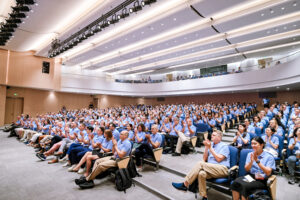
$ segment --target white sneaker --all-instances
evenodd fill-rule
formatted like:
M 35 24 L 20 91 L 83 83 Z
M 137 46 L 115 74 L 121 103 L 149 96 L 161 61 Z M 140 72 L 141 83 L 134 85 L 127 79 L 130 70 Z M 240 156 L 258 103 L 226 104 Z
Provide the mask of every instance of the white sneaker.
M 68 162 L 67 162 L 61 166 L 66 167 L 68 167 L 72 165 Z
M 59 159 L 59 162 L 64 162 L 68 160 L 67 156 L 66 156 L 61 159 Z
M 143 167 L 138 167 L 137 170 L 137 172 L 142 172 L 143 171 Z
M 86 168 L 80 168 L 78 172 L 76 173 L 80 174 L 83 174 L 86 170 Z
M 68 169 L 69 173 L 70 171 L 71 173 L 76 166 L 76 164 L 73 165 L 69 168 Z

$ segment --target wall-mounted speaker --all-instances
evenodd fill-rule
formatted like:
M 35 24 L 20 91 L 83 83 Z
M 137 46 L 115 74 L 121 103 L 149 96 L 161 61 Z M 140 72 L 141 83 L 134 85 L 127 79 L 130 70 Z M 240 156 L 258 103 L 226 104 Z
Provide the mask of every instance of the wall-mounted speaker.
M 50 72 L 50 62 L 43 61 L 42 72 L 43 73 L 49 74 Z

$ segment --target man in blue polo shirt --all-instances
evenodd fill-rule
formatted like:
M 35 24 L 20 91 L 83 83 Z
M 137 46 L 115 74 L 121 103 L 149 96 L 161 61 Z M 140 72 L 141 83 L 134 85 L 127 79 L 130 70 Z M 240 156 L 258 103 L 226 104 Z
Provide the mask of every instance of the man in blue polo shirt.
M 117 143 L 116 139 L 112 139 L 113 145 L 113 156 L 109 156 L 99 159 L 97 159 L 93 167 L 93 169 L 91 173 L 85 179 L 79 178 L 81 179 L 76 179 L 75 182 L 79 187 L 84 188 L 92 188 L 94 185 L 93 181 L 96 177 L 97 176 L 110 168 L 118 166 L 117 165 L 116 159 L 121 158 L 121 159 L 129 155 L 131 151 L 131 144 L 129 140 L 127 139 L 128 137 L 128 131 L 125 130 L 121 132 L 120 137 L 120 139 Z
M 136 164 L 138 168 L 138 172 L 142 170 L 142 165 L 141 158 L 145 155 L 149 155 L 153 157 L 154 157 L 153 150 L 161 146 L 162 138 L 160 134 L 158 134 L 158 125 L 154 124 L 153 126 L 152 124 L 151 130 L 152 134 L 146 134 L 145 136 L 147 140 L 147 142 L 142 144 L 137 148 L 135 152 Z
M 188 124 L 184 123 L 183 124 L 182 132 L 178 132 L 178 139 L 176 148 L 175 153 L 172 154 L 172 156 L 180 156 L 181 154 L 181 149 L 184 142 L 186 142 L 190 141 L 190 138 L 195 135 L 196 131 L 196 127 L 192 124 L 192 120 L 189 118 L 186 120 Z
M 203 199 L 203 200 L 207 200 L 206 183 L 206 179 L 228 177 L 228 169 L 230 165 L 230 153 L 228 145 L 222 142 L 221 143 L 222 137 L 222 132 L 218 130 L 212 132 L 211 141 L 207 140 L 204 141 L 205 148 L 203 156 L 203 161 L 198 162 L 193 168 L 187 175 L 183 183 L 172 183 L 173 187 L 177 189 L 187 191 L 188 186 L 193 183 L 197 178 L 199 182 L 199 192 Z

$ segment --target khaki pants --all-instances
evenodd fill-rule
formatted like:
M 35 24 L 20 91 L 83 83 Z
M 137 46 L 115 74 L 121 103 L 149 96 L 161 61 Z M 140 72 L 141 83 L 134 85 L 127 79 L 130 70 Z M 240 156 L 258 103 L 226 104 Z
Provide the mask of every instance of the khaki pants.
M 181 132 L 178 132 L 178 139 L 175 152 L 177 153 L 181 153 L 181 150 L 183 142 L 190 141 L 190 137 L 188 137 Z
M 208 163 L 203 161 L 201 161 L 197 163 L 193 168 L 187 175 L 185 178 L 186 181 L 190 184 L 192 184 L 198 177 L 198 182 L 199 192 L 202 197 L 205 196 L 207 196 L 206 189 L 206 179 L 216 178 L 220 178 L 227 177 L 228 175 L 228 169 L 227 167 L 223 165 L 217 164 Z
M 106 156 L 108 157 L 101 158 L 96 160 L 95 165 L 94 163 L 93 169 L 91 173 L 86 179 L 88 181 L 95 179 L 96 175 L 97 176 L 108 169 L 113 167 L 117 167 L 117 162 L 115 160 L 111 160 L 111 157 L 113 156 Z

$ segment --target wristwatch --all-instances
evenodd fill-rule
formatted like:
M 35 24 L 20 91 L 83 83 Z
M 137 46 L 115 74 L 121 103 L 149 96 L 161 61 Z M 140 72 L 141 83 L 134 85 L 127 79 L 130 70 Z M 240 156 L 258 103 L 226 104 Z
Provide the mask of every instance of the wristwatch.
M 257 160 L 256 163 L 259 164 L 260 162 L 260 160 Z

